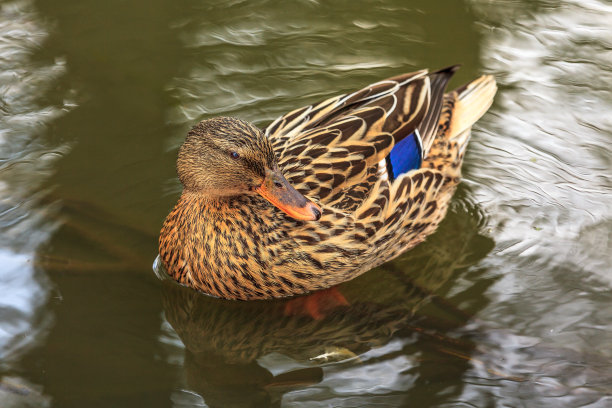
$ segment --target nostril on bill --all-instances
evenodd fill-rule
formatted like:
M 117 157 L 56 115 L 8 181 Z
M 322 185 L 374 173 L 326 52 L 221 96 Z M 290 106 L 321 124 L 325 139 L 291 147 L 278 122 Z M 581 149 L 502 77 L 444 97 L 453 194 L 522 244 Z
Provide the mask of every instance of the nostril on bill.
M 321 216 L 321 212 L 316 206 L 312 206 L 312 208 L 311 209 L 315 218 L 315 220 L 319 220 Z

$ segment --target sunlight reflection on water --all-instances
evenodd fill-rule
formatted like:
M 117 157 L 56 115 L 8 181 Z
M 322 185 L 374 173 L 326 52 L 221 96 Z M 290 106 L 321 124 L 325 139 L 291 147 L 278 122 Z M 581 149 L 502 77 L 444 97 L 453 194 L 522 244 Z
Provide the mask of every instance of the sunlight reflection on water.
M 53 163 L 67 151 L 68 146 L 50 146 L 38 138 L 48 123 L 63 114 L 68 108 L 68 103 L 59 107 L 39 104 L 40 97 L 65 71 L 65 62 L 60 58 L 50 65 L 39 65 L 31 63 L 30 56 L 41 44 L 48 33 L 28 1 L 2 3 L 0 10 L 0 104 L 3 113 L 0 117 L 0 232 L 0 291 L 3 295 L 0 299 L 0 370 L 10 370 L 26 351 L 42 341 L 51 324 L 52 317 L 42 309 L 50 295 L 50 284 L 46 276 L 33 265 L 35 250 L 41 243 L 45 242 L 59 224 L 51 219 L 58 210 L 54 203 L 40 204 L 46 193 L 42 186 L 45 179 L 51 174 Z M 13 393 L 4 393 L 7 384 L 0 386 L 0 406 L 25 403 Z M 43 406 L 49 402 L 28 385 L 26 394 L 28 402 Z M 13 378 L 12 383 L 23 384 L 21 380 Z
M 494 5 L 474 0 L 474 8 L 484 16 L 483 31 L 487 33 L 482 56 L 484 65 L 497 76 L 501 88 L 495 109 L 476 127 L 488 129 L 478 131 L 469 151 L 467 177 L 478 184 L 473 193 L 490 217 L 490 224 L 497 241 L 496 254 L 484 260 L 501 278 L 490 290 L 496 302 L 480 314 L 479 318 L 540 338 L 536 348 L 513 347 L 505 336 L 488 339 L 493 345 L 488 354 L 475 355 L 477 359 L 502 362 L 501 371 L 531 375 L 535 389 L 523 386 L 517 394 L 508 391 L 509 383 L 493 383 L 497 388 L 486 387 L 500 398 L 515 403 L 527 398 L 533 406 L 574 406 L 588 402 L 610 403 L 610 397 L 598 385 L 589 390 L 589 384 L 607 384 L 603 389 L 611 390 L 612 372 L 608 369 L 596 375 L 588 365 L 576 365 L 574 358 L 581 360 L 595 348 L 605 358 L 611 358 L 612 309 L 601 307 L 597 300 L 601 291 L 608 292 L 612 281 L 612 243 L 609 232 L 611 209 L 609 202 L 612 183 L 609 173 L 611 165 L 612 111 L 612 64 L 611 41 L 612 7 L 599 1 L 565 2 L 558 6 L 544 7 L 514 19 L 506 18 L 518 3 L 506 2 Z M 475 403 L 482 394 L 467 386 L 464 398 Z M 540 347 L 558 346 L 556 353 L 545 354 Z M 483 372 L 476 369 L 468 375 L 482 378 Z M 566 368 L 550 370 L 551 364 Z

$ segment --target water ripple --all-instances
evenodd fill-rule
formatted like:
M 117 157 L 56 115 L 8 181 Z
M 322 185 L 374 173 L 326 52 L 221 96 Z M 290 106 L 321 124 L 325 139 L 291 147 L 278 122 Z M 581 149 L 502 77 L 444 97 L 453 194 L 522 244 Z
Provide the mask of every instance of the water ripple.
M 494 361 L 499 371 L 525 377 L 518 383 L 495 377 L 477 364 L 466 375 L 469 383 L 461 400 L 482 407 L 489 398 L 512 405 L 549 406 L 605 405 L 610 402 L 611 371 L 597 367 L 597 361 L 608 361 L 612 357 L 609 348 L 601 345 L 612 340 L 612 312 L 600 304 L 610 302 L 612 247 L 610 216 L 612 122 L 607 112 L 612 111 L 612 55 L 610 51 L 610 6 L 597 0 L 579 2 L 567 1 L 554 5 L 539 1 L 533 8 L 521 9 L 521 2 L 508 1 L 492 4 L 477 0 L 473 4 L 481 16 L 486 39 L 483 49 L 483 63 L 498 79 L 501 88 L 491 113 L 479 124 L 468 154 L 466 176 L 475 183 L 474 194 L 487 213 L 497 241 L 495 255 L 483 262 L 501 278 L 490 289 L 491 304 L 479 316 L 486 321 L 538 339 L 538 346 L 512 346 L 511 334 L 489 337 L 492 346 L 474 355 L 474 361 Z M 485 326 L 481 326 L 480 332 L 492 334 Z
M 32 266 L 33 252 L 56 229 L 58 222 L 54 217 L 58 206 L 54 203 L 40 204 L 49 191 L 42 185 L 52 172 L 54 164 L 69 149 L 67 145 L 51 145 L 41 137 L 49 123 L 65 113 L 72 105 L 68 98 L 58 104 L 43 103 L 45 93 L 57 86 L 57 81 L 66 71 L 64 59 L 57 57 L 53 63 L 39 64 L 32 61 L 32 55 L 41 45 L 48 35 L 47 28 L 33 9 L 29 1 L 11 1 L 0 5 L 0 104 L 3 113 L 0 117 L 0 266 L 0 293 L 4 293 L 0 300 L 0 312 L 2 319 L 0 326 L 0 370 L 7 369 L 27 350 L 39 342 L 51 323 L 52 317 L 41 309 L 49 298 L 49 280 Z M 0 402 L 6 398 L 0 391 Z M 6 396 L 8 402 L 14 397 Z
M 355 22 L 349 26 L 325 11 L 329 6 L 322 3 L 306 3 L 295 5 L 301 12 L 296 14 L 297 18 L 287 19 L 281 8 L 277 9 L 270 4 L 261 4 L 267 10 L 265 15 L 250 3 L 239 3 L 231 6 L 231 19 L 226 8 L 210 7 L 211 18 L 203 20 L 196 18 L 179 22 L 175 25 L 186 47 L 197 51 L 197 55 L 206 55 L 206 66 L 190 62 L 190 69 L 184 77 L 177 78 L 167 89 L 181 103 L 170 113 L 169 122 L 187 125 L 211 115 L 234 115 L 263 124 L 283 113 L 287 106 L 294 108 L 338 92 L 348 70 L 355 79 L 361 70 L 364 76 L 372 75 L 372 70 L 406 66 L 410 61 L 405 55 L 389 52 L 388 48 L 397 42 L 424 42 L 415 32 L 416 25 L 407 34 L 384 28 L 402 25 L 401 16 L 393 10 L 385 10 L 377 20 L 365 19 L 357 6 L 343 18 Z M 373 35 L 391 35 L 386 46 L 370 40 Z M 262 52 L 262 48 L 275 48 L 275 53 Z M 179 140 L 171 140 L 173 147 Z

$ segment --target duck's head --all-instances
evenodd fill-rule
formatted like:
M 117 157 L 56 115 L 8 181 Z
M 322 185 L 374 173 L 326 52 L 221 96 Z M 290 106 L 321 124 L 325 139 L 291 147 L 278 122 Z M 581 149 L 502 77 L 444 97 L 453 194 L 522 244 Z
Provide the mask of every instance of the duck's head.
M 247 122 L 233 118 L 222 117 L 202 121 L 189 131 L 185 141 L 179 150 L 177 165 L 178 176 L 185 189 L 190 192 L 200 194 L 211 199 L 218 199 L 247 194 L 258 194 L 293 218 L 300 220 L 318 220 L 321 215 L 321 209 L 297 191 L 285 178 L 280 171 L 272 146 L 261 130 Z

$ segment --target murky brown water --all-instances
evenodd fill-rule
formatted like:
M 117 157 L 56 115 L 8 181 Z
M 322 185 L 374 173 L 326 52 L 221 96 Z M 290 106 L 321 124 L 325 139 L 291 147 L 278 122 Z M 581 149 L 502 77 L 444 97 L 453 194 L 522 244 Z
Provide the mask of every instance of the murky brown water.
M 277 406 L 322 407 L 410 406 L 419 407 L 612 407 L 612 52 L 612 5 L 602 0 L 570 1 L 296 1 L 66 1 L 0 0 L 0 407 L 106 407 L 165 406 L 254 407 Z M 351 305 L 332 311 L 322 320 L 286 315 L 283 301 L 246 303 L 215 300 L 157 279 L 152 271 L 160 225 L 181 191 L 174 170 L 176 150 L 188 128 L 200 119 L 222 114 L 241 117 L 262 126 L 284 112 L 392 75 L 425 67 L 435 68 L 462 62 L 455 86 L 482 73 L 494 73 L 501 87 L 493 107 L 475 128 L 464 166 L 465 179 L 440 230 L 425 243 L 397 260 L 340 287 Z

